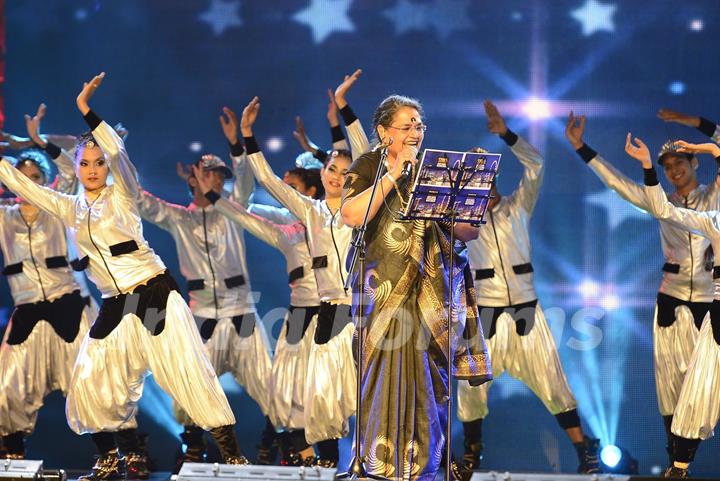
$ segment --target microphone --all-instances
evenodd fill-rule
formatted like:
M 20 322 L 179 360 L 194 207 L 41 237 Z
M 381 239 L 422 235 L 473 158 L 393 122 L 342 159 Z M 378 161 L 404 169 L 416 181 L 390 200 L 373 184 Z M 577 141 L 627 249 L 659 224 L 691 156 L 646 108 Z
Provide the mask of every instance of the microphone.
M 403 178 L 410 176 L 412 168 L 412 162 L 409 160 L 407 160 L 403 162 L 403 167 L 401 175 L 402 179 Z M 410 147 L 413 151 L 414 152 L 413 157 L 417 157 L 418 150 L 416 147 L 410 146 Z

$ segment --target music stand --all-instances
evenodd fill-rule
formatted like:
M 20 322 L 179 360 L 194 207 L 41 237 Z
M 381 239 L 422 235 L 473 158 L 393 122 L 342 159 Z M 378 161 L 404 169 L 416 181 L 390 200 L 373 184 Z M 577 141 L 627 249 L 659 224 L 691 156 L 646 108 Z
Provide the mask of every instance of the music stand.
M 418 219 L 450 222 L 450 244 L 449 275 L 447 356 L 448 368 L 448 392 L 446 400 L 447 412 L 445 473 L 445 481 L 451 481 L 451 442 L 452 396 L 452 329 L 454 309 L 453 287 L 454 269 L 454 228 L 457 222 L 470 223 L 477 226 L 485 223 L 484 218 L 491 195 L 492 184 L 498 171 L 501 154 L 447 151 L 427 149 L 424 153 L 403 218 L 407 220 Z

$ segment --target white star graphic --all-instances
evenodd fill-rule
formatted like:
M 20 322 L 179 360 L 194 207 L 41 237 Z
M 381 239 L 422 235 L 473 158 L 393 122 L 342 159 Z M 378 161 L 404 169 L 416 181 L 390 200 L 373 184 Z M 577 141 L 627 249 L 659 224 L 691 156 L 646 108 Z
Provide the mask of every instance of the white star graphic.
M 414 4 L 408 0 L 400 0 L 393 8 L 384 10 L 382 13 L 383 16 L 394 23 L 395 31 L 395 35 L 401 35 L 412 30 L 420 31 L 425 29 L 429 26 L 430 6 L 423 4 Z
M 454 31 L 470 29 L 473 25 L 468 17 L 467 10 L 470 0 L 436 0 L 431 4 L 414 3 L 409 0 L 399 0 L 393 8 L 383 10 L 382 15 L 394 23 L 395 34 L 399 36 L 410 31 L 422 31 L 431 26 L 441 40 L 446 40 Z
M 330 35 L 334 32 L 352 32 L 356 30 L 348 15 L 352 0 L 311 0 L 310 6 L 294 14 L 292 18 L 297 22 L 306 25 L 312 29 L 313 38 L 315 44 L 320 44 Z
M 212 29 L 215 36 L 219 36 L 231 27 L 240 26 L 243 24 L 238 12 L 240 7 L 240 0 L 227 1 L 221 0 L 211 0 L 211 4 L 207 10 L 198 15 L 198 18 L 209 25 Z
M 602 4 L 595 0 L 586 0 L 585 4 L 581 7 L 571 12 L 571 16 L 576 20 L 582 24 L 582 32 L 584 36 L 589 36 L 599 31 L 614 32 L 615 28 L 612 17 L 617 7 L 612 4 Z
M 653 220 L 650 215 L 622 199 L 616 192 L 610 189 L 604 189 L 603 191 L 585 195 L 585 202 L 591 205 L 597 206 L 606 210 L 607 219 L 609 228 L 612 230 L 619 226 L 627 219 Z

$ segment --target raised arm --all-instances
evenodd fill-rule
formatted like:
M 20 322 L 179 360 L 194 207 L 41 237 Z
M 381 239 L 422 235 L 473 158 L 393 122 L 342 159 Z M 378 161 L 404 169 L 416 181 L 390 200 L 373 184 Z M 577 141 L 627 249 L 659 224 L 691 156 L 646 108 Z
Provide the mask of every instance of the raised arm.
M 666 109 L 660 109 L 657 114 L 658 118 L 666 122 L 671 122 L 695 128 L 715 142 L 720 144 L 720 125 L 717 125 L 713 122 L 703 117 L 686 114 Z
M 530 214 L 533 210 L 537 200 L 544 173 L 544 160 L 541 154 L 534 149 L 531 145 L 508 128 L 502 116 L 496 106 L 491 101 L 485 100 L 484 105 L 489 131 L 501 137 L 511 149 L 523 166 L 524 172 L 518 187 L 509 197 L 510 204 L 521 208 Z
M 254 190 L 254 178 L 251 170 L 248 166 L 244 148 L 238 137 L 239 122 L 235 113 L 229 107 L 223 107 L 223 113 L 219 118 L 221 127 L 230 147 L 230 151 L 233 167 L 233 174 L 235 178 L 233 184 L 233 189 L 231 193 L 231 198 L 247 208 L 250 198 Z
M 241 130 L 247 150 L 248 161 L 258 182 L 279 202 L 283 205 L 302 222 L 306 222 L 310 215 L 314 213 L 313 203 L 311 199 L 301 194 L 277 177 L 260 150 L 252 129 L 260 109 L 259 97 L 254 97 L 244 110 L 241 121 Z
M 143 219 L 156 225 L 166 231 L 172 232 L 179 223 L 183 221 L 182 217 L 186 209 L 182 206 L 168 202 L 159 198 L 144 190 L 141 190 L 137 200 L 138 209 L 140 214 Z
M 140 188 L 136 169 L 129 159 L 122 139 L 112 127 L 105 122 L 94 112 L 90 108 L 88 102 L 102 82 L 105 76 L 104 71 L 85 84 L 76 101 L 77 106 L 91 130 L 94 138 L 105 155 L 113 176 L 114 185 L 116 190 L 134 201 L 136 200 L 140 192 Z
M 290 224 L 299 221 L 286 207 L 278 207 L 270 205 L 254 203 L 250 203 L 247 210 L 253 214 L 261 217 L 275 224 L 282 225 Z
M 649 212 L 649 206 L 642 186 L 629 178 L 614 167 L 583 141 L 586 119 L 584 115 L 578 118 L 570 111 L 565 132 L 568 141 L 580 157 L 606 186 L 618 193 L 619 196 L 639 208 Z
M 332 143 L 332 150 L 349 150 L 349 146 L 345 138 L 345 136 L 339 123 L 338 114 L 338 108 L 336 104 L 332 90 L 328 89 L 327 92 L 329 99 L 328 107 L 326 116 L 330 127 Z
M 21 172 L 14 167 L 9 160 L 4 157 L 0 159 L 0 182 L 4 184 L 10 190 L 23 199 L 37 207 L 59 218 L 66 223 L 70 220 L 68 216 L 72 212 L 74 201 L 73 197 L 55 191 L 47 187 L 36 184 Z
M 644 191 L 648 199 L 649 211 L 656 218 L 670 222 L 675 225 L 690 232 L 698 234 L 710 239 L 717 238 L 720 234 L 720 225 L 718 225 L 718 215 L 720 215 L 717 211 L 697 211 L 678 207 L 669 202 L 665 193 L 659 183 L 656 170 L 653 166 L 647 146 L 638 138 L 632 140 L 629 132 L 626 143 L 626 152 L 641 163 L 644 171 L 644 180 L 645 186 Z
M 74 159 L 68 152 L 47 139 L 46 137 L 40 134 L 40 128 L 42 120 L 46 114 L 47 110 L 46 105 L 42 102 L 34 116 L 25 115 L 26 127 L 29 136 L 33 143 L 46 152 L 58 169 L 59 175 L 57 182 L 54 189 L 61 193 L 72 194 L 76 193 L 78 182 L 75 173 Z
M 341 114 L 345 123 L 350 143 L 350 148 L 353 160 L 370 151 L 370 146 L 368 138 L 359 120 L 348 104 L 346 97 L 347 93 L 363 72 L 358 68 L 352 75 L 346 75 L 343 82 L 336 88 L 335 95 L 335 103 Z
M 309 138 L 305 130 L 304 123 L 300 116 L 296 116 L 295 121 L 296 127 L 293 132 L 293 136 L 300 145 L 303 150 L 310 153 L 322 163 L 325 159 L 327 154 L 324 150 L 320 148 L 313 142 Z

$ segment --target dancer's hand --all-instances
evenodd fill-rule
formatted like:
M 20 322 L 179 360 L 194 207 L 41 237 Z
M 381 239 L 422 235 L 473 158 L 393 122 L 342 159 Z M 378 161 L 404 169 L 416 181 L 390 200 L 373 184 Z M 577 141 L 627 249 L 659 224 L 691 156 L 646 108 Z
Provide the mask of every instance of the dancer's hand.
M 30 138 L 36 144 L 42 148 L 47 147 L 47 141 L 40 136 L 40 128 L 41 122 L 46 113 L 46 104 L 41 103 L 36 113 L 32 118 L 29 114 L 25 114 L 26 129 Z
M 489 100 L 485 100 L 483 105 L 484 105 L 485 112 L 488 120 L 487 125 L 490 132 L 501 136 L 506 134 L 508 130 L 504 119 L 500 113 L 495 105 Z
M 242 115 L 240 125 L 241 132 L 244 137 L 252 137 L 253 135 L 252 128 L 256 120 L 259 113 L 260 108 L 260 104 L 259 97 L 255 96 L 250 102 L 244 109 Z
M 584 143 L 583 138 L 587 116 L 583 115 L 578 118 L 574 117 L 574 112 L 570 111 L 565 131 L 565 135 L 569 142 L 575 150 L 579 149 Z
M 235 145 L 238 141 L 238 122 L 237 117 L 233 110 L 227 107 L 223 107 L 223 114 L 219 118 L 220 123 L 224 134 L 230 145 Z
M 317 147 L 308 137 L 305 130 L 304 124 L 300 116 L 296 116 L 295 120 L 296 128 L 293 132 L 293 136 L 301 146 L 303 150 L 307 152 L 314 153 Z
M 709 154 L 717 158 L 720 154 L 720 146 L 714 143 L 710 143 L 694 144 L 686 142 L 678 139 L 675 143 L 679 152 L 689 153 L 694 154 Z
M 335 127 L 339 126 L 338 109 L 332 90 L 328 88 L 327 93 L 329 98 L 329 102 L 327 112 L 327 119 L 331 127 Z
M 82 115 L 86 115 L 90 111 L 89 102 L 90 99 L 101 84 L 105 76 L 105 72 L 102 72 L 97 75 L 90 81 L 84 83 L 81 92 L 77 95 L 76 102 L 77 106 Z
M 4 132 L 0 132 L 0 136 L 2 140 L 2 148 L 8 148 L 14 150 L 21 150 L 26 148 L 30 148 L 34 145 L 32 139 L 20 137 L 3 131 Z
M 697 128 L 700 124 L 700 117 L 690 115 L 674 111 L 667 109 L 660 109 L 657 113 L 657 117 L 666 122 L 671 122 Z
M 177 162 L 176 165 L 176 174 L 182 179 L 187 182 L 191 176 L 192 175 L 192 171 L 190 167 L 185 165 L 181 162 Z
M 209 179 L 209 173 L 203 168 L 202 163 L 199 165 L 192 165 L 193 175 L 197 183 L 198 187 L 204 196 L 206 194 L 212 190 L 211 183 Z
M 648 148 L 642 140 L 636 137 L 632 140 L 632 136 L 629 131 L 626 138 L 625 150 L 628 155 L 641 162 L 644 169 L 648 169 L 652 168 L 652 162 L 649 150 Z
M 358 79 L 362 73 L 362 69 L 357 69 L 353 74 L 349 75 L 345 75 L 344 80 L 335 90 L 335 102 L 338 108 L 340 109 L 344 108 L 347 104 L 345 97 L 347 93 L 353 85 Z

